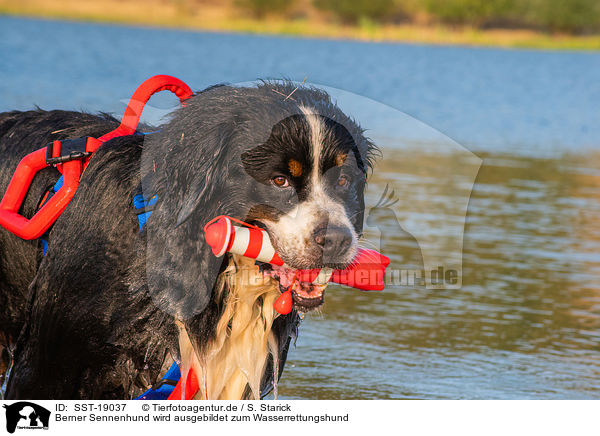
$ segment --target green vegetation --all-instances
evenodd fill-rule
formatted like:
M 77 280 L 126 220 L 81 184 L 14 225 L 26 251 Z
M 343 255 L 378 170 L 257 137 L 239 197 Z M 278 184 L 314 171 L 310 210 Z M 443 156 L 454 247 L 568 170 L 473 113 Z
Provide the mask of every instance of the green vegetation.
M 355 39 L 375 41 L 399 41 L 449 45 L 453 44 L 547 49 L 600 50 L 600 0 L 84 0 L 0 0 L 0 14 L 167 27 L 263 34 Z
M 400 4 L 394 0 L 313 0 L 313 3 L 316 8 L 328 12 L 342 20 L 343 22 L 355 24 L 366 19 L 381 22 L 388 22 L 403 19 L 404 15 Z
M 591 33 L 600 31 L 600 2 L 596 0 L 425 0 L 428 12 L 440 22 L 450 24 L 465 24 L 481 28 L 486 27 L 524 28 L 540 30 L 548 32 L 563 32 L 575 34 Z
M 596 32 L 600 31 L 600 2 L 597 0 L 537 0 L 538 7 L 534 9 L 530 8 L 528 14 L 532 24 L 539 24 L 542 28 L 552 31 L 561 31 L 573 33 L 577 33 Z
M 444 23 L 451 24 L 469 25 L 480 28 L 492 22 L 501 23 L 506 21 L 511 12 L 515 10 L 516 0 L 425 0 L 424 5 L 428 13 L 437 20 Z
M 477 28 L 488 28 L 492 27 L 542 30 L 548 32 L 563 32 L 577 34 L 600 32 L 600 1 L 596 0 L 312 0 L 315 7 L 328 13 L 347 23 L 359 23 L 365 19 L 381 23 L 417 22 L 419 18 L 429 21 L 449 25 L 465 25 Z M 276 3 L 280 0 L 262 0 L 261 3 Z
M 235 4 L 244 10 L 249 11 L 257 17 L 261 18 L 270 13 L 281 13 L 286 11 L 293 2 L 293 0 L 235 0 Z

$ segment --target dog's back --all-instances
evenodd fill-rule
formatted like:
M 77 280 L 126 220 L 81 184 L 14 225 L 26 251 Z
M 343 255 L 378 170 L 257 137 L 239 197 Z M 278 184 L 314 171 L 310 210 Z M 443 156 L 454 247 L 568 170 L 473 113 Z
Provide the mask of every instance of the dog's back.
M 133 187 L 140 179 L 134 181 L 140 153 L 140 138 L 128 137 L 107 145 L 89 165 L 81 180 L 81 185 L 70 207 L 57 221 L 51 233 L 51 242 L 47 257 L 42 257 L 40 241 L 24 241 L 0 228 L 0 304 L 4 309 L 0 314 L 0 327 L 3 333 L 2 345 L 12 351 L 16 346 L 19 358 L 12 373 L 7 395 L 14 398 L 74 398 L 89 395 L 79 393 L 81 380 L 86 378 L 80 371 L 101 372 L 89 362 L 107 362 L 94 353 L 106 353 L 106 345 L 93 340 L 81 341 L 88 336 L 109 340 L 112 334 L 116 342 L 118 325 L 107 326 L 118 307 L 124 322 L 129 323 L 125 307 L 129 306 L 127 290 L 123 278 L 126 274 L 118 265 L 124 268 L 130 263 L 136 240 L 136 217 L 130 205 Z M 54 140 L 87 136 L 99 136 L 115 128 L 118 123 L 112 118 L 81 113 L 60 111 L 8 112 L 0 116 L 0 192 L 4 193 L 18 162 L 27 154 Z M 59 178 L 58 171 L 48 168 L 37 174 L 31 186 L 21 213 L 29 218 L 34 214 L 42 196 Z M 125 398 L 125 392 L 106 393 L 99 383 L 96 397 Z M 110 220 L 107 216 L 120 216 L 130 222 L 116 231 L 114 227 L 122 224 L 119 219 Z M 44 383 L 50 378 L 64 380 L 58 392 L 55 385 Z M 110 385 L 121 386 L 120 379 Z
M 0 113 L 0 196 L 3 195 L 18 163 L 27 154 L 42 147 L 51 140 L 64 138 L 64 129 L 73 130 L 80 130 L 93 118 L 98 122 L 97 118 L 80 114 L 58 111 L 48 112 L 40 111 L 16 112 Z M 0 339 L 2 345 L 12 348 L 23 325 L 27 299 L 28 287 L 35 275 L 39 261 L 38 250 L 39 241 L 24 241 L 0 228 L 0 305 L 4 310 L 0 312 L 0 329 L 4 333 Z M 57 180 L 59 174 L 53 169 L 46 169 L 37 174 L 25 201 L 21 213 L 28 217 L 32 216 L 45 189 Z
M 0 114 L 0 197 L 4 193 L 20 160 L 26 155 L 44 146 L 53 140 L 99 133 L 113 125 L 115 121 L 77 112 L 53 111 L 49 112 L 38 110 L 26 112 L 9 112 Z M 39 241 L 25 241 L 0 228 L 0 306 L 6 309 L 0 313 L 0 328 L 5 337 L 0 339 L 4 345 L 13 344 L 22 328 L 29 285 L 35 276 L 40 260 Z M 21 211 L 23 215 L 30 217 L 34 214 L 41 197 L 48 187 L 54 184 L 60 175 L 55 169 L 49 168 L 38 173 L 34 179 Z

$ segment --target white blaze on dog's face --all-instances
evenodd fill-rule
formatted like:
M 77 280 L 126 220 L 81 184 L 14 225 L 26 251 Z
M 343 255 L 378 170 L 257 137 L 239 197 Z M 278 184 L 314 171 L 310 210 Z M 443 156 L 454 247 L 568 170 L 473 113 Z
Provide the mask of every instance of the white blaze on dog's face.
M 273 127 L 269 139 L 264 143 L 246 152 L 242 156 L 245 170 L 259 183 L 251 190 L 251 205 L 248 219 L 263 226 L 267 231 L 276 250 L 285 263 L 292 268 L 305 269 L 328 267 L 344 268 L 351 262 L 356 253 L 359 234 L 361 233 L 364 207 L 363 193 L 366 176 L 366 168 L 354 139 L 346 128 L 330 118 L 319 115 L 313 109 L 301 106 L 299 114 L 288 117 Z

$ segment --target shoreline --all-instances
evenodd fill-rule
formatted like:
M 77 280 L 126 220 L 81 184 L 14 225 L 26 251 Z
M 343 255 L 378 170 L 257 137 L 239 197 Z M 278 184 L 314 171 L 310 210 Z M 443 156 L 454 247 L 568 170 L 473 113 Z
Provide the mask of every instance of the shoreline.
M 376 25 L 350 26 L 313 20 L 294 20 L 275 17 L 264 20 L 210 13 L 205 16 L 194 14 L 186 14 L 181 11 L 159 10 L 140 15 L 135 8 L 116 8 L 114 13 L 108 14 L 104 11 L 111 9 L 77 8 L 66 8 L 52 2 L 46 3 L 45 10 L 34 3 L 21 4 L 4 0 L 0 0 L 0 16 L 70 21 L 195 31 L 312 38 L 373 42 L 425 44 L 444 46 L 460 46 L 494 48 L 549 50 L 600 51 L 600 35 L 579 36 L 569 35 L 551 35 L 530 30 L 451 28 L 443 26 L 426 26 L 410 24 L 394 25 Z

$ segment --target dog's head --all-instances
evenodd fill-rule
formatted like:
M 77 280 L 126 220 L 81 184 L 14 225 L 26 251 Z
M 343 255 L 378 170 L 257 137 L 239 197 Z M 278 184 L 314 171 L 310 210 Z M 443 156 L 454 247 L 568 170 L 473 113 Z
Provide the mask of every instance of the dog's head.
M 268 233 L 275 249 L 285 263 L 284 267 L 261 266 L 261 271 L 279 280 L 282 289 L 289 286 L 295 269 L 344 268 L 353 261 L 363 226 L 364 208 L 363 193 L 375 150 L 374 146 L 364 135 L 362 129 L 339 109 L 324 91 L 308 87 L 297 88 L 292 83 L 267 83 L 251 88 L 220 87 L 212 88 L 192 98 L 163 132 L 169 139 L 169 158 L 179 162 L 179 168 L 166 168 L 163 189 L 170 189 L 174 192 L 166 197 L 177 217 L 177 232 L 181 232 L 181 237 L 172 239 L 180 245 L 182 238 L 199 239 L 198 244 L 183 243 L 190 251 L 181 261 L 187 266 L 197 267 L 199 271 L 215 270 L 223 262 L 213 257 L 199 230 L 216 215 L 229 215 L 264 228 Z M 324 287 L 304 284 L 295 286 L 293 293 L 297 309 L 306 310 L 322 305 Z M 153 167 L 145 172 L 156 171 L 157 160 L 165 161 L 164 157 L 150 155 Z M 202 250 L 199 266 L 191 253 L 196 249 Z M 169 252 L 168 248 L 162 244 L 156 249 Z M 202 277 L 197 272 L 196 283 L 202 283 Z M 181 188 L 185 186 L 187 191 L 182 197 Z M 172 266 L 172 252 L 168 261 Z
M 264 266 L 265 272 L 279 280 L 282 290 L 289 286 L 295 269 L 314 269 L 327 267 L 341 269 L 349 265 L 356 254 L 358 239 L 362 232 L 364 204 L 363 193 L 366 180 L 368 155 L 362 154 L 357 141 L 365 141 L 362 136 L 356 139 L 344 125 L 327 115 L 320 114 L 317 108 L 298 104 L 299 113 L 286 117 L 274 125 L 267 140 L 240 155 L 245 169 L 255 182 L 247 194 L 252 205 L 246 218 L 267 231 L 276 250 L 287 266 L 281 267 Z M 324 286 L 297 283 L 292 290 L 296 308 L 306 310 L 322 305 Z M 335 114 L 339 120 L 341 114 Z

